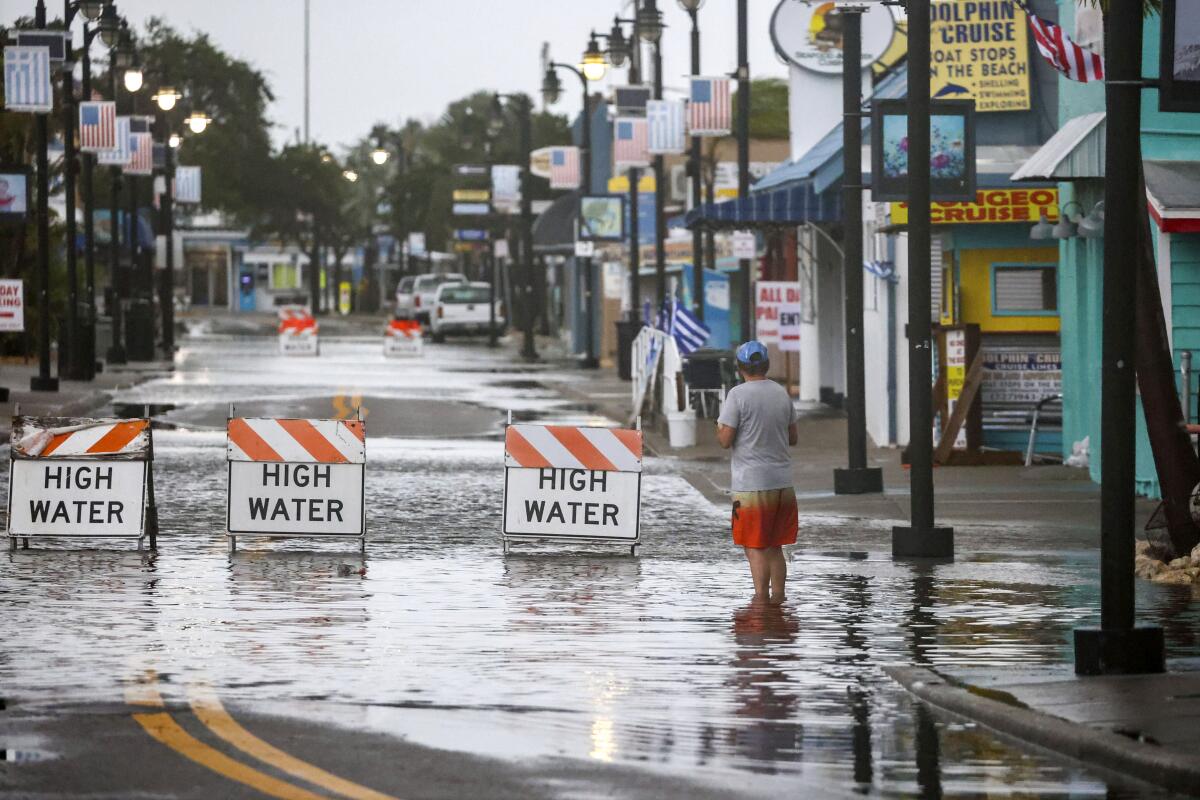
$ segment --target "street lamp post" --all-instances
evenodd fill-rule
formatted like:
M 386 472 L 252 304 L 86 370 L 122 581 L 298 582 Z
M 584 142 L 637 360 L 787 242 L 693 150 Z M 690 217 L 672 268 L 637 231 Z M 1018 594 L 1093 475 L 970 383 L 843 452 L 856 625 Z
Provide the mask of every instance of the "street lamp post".
M 695 226 L 692 233 L 693 285 L 693 303 L 695 314 L 699 320 L 704 321 L 704 264 L 702 256 L 703 243 L 701 227 Z M 688 13 L 691 23 L 690 51 L 691 59 L 691 75 L 697 76 L 701 73 L 700 52 L 700 35 L 698 23 L 698 12 L 705 0 L 679 0 L 679 5 Z M 689 167 L 693 207 L 699 207 L 702 202 L 701 159 L 701 137 L 692 136 L 690 144 Z
M 737 0 L 737 54 L 738 110 L 737 131 L 738 167 L 738 200 L 743 203 L 748 196 L 750 180 L 749 160 L 750 79 L 748 61 L 748 23 L 747 0 Z M 742 338 L 747 341 L 754 336 L 753 315 L 753 280 L 751 274 L 752 260 L 743 258 L 740 263 L 740 273 L 742 285 Z
M 39 356 L 39 370 L 37 375 L 32 377 L 30 385 L 32 391 L 56 392 L 59 388 L 59 380 L 50 375 L 50 339 L 51 335 L 49 297 L 49 218 L 48 114 L 36 114 L 37 147 L 37 230 L 38 252 Z M 38 0 L 36 5 L 35 22 L 38 29 L 46 28 L 46 9 L 44 0 Z
M 858 494 L 883 492 L 881 468 L 867 466 L 866 455 L 864 342 L 863 331 L 863 231 L 861 142 L 863 113 L 861 106 L 862 79 L 861 62 L 863 9 L 845 8 L 840 10 L 843 39 L 843 84 L 844 232 L 843 269 L 846 346 L 845 352 L 848 468 L 834 470 L 834 489 L 836 494 Z
M 522 306 L 522 317 L 523 339 L 521 357 L 531 362 L 539 358 L 534 334 L 535 312 L 534 301 L 535 295 L 533 257 L 533 219 L 531 201 L 532 184 L 529 168 L 529 154 L 532 149 L 532 101 L 524 94 L 496 94 L 495 99 L 497 106 L 501 99 L 507 99 L 518 118 L 518 151 L 521 155 L 520 174 L 520 256 L 525 285 Z
M 655 177 L 655 271 L 656 307 L 661 308 L 667 297 L 665 254 L 665 177 L 664 156 L 656 153 L 651 164 Z M 661 39 L 663 24 L 655 0 L 645 0 L 636 17 L 636 34 L 652 45 L 654 74 L 653 98 L 661 101 L 663 94 Z
M 120 166 L 113 165 L 109 167 L 110 183 L 110 196 L 109 289 L 106 306 L 112 321 L 111 343 L 104 359 L 111 365 L 121 365 L 127 362 L 123 339 L 122 281 L 120 277 L 120 254 L 123 225 L 119 222 L 120 191 L 123 176 Z M 119 97 L 118 68 L 128 65 L 129 56 L 127 38 L 123 34 L 120 43 L 110 49 L 109 69 L 110 95 L 120 106 Z
M 546 78 L 543 83 L 543 91 L 549 103 L 557 100 L 559 85 L 553 71 L 559 67 L 570 71 L 579 78 L 582 88 L 581 174 L 582 196 L 592 192 L 592 162 L 591 109 L 588 82 L 603 79 L 607 65 L 593 33 L 583 57 L 582 70 L 565 63 L 549 62 Z M 584 290 L 585 357 L 580 363 L 583 368 L 594 369 L 599 367 L 594 344 L 594 325 L 595 319 L 593 262 L 590 256 L 581 257 Z

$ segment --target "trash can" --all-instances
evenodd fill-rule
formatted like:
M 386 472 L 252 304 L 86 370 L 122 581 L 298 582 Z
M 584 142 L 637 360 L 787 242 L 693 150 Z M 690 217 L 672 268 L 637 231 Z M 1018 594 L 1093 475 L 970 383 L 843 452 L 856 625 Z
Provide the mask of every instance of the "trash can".
M 669 445 L 673 448 L 693 447 L 696 443 L 696 414 L 690 410 L 680 412 L 667 412 Z
M 137 300 L 129 305 L 125 321 L 125 346 L 128 361 L 153 361 L 155 357 L 155 325 L 153 305 L 143 300 Z
M 642 326 L 641 321 L 627 320 L 622 320 L 615 323 L 617 330 L 617 359 L 618 375 L 621 380 L 632 380 L 632 345 Z

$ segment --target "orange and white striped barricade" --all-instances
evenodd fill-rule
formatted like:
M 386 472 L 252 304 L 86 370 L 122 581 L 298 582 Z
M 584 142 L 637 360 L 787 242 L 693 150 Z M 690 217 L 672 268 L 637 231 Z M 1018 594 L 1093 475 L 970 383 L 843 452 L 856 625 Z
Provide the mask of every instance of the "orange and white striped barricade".
M 152 472 L 153 451 L 150 419 L 106 419 L 20 416 L 12 418 L 7 535 L 14 550 L 20 537 L 27 548 L 29 538 L 136 538 L 140 550 L 147 535 L 152 549 L 156 547 L 157 521 L 154 511 Z
M 642 431 L 628 429 L 520 424 L 506 427 L 503 541 L 506 554 L 511 540 L 526 538 L 619 542 L 629 545 L 632 554 L 636 555 L 640 531 L 640 485 L 642 466 Z
M 365 549 L 364 479 L 365 461 L 365 428 L 363 420 L 247 418 L 235 417 L 231 407 L 227 430 L 227 456 L 229 469 L 227 529 L 231 551 L 235 549 L 238 535 L 338 537 L 354 537 L 360 539 L 360 549 Z
M 392 319 L 384 330 L 384 355 L 388 357 L 421 355 L 423 345 L 420 324 L 414 320 L 408 320 Z
M 285 355 L 310 356 L 319 355 L 319 326 L 309 310 L 303 306 L 281 306 L 278 311 L 279 320 L 278 331 L 280 352 Z

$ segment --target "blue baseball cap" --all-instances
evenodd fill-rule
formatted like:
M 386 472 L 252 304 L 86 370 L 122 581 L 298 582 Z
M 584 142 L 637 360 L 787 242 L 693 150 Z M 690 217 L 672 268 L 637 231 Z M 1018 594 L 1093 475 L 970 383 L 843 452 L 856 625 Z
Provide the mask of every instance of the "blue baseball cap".
M 758 341 L 753 340 L 746 342 L 739 346 L 736 352 L 736 358 L 739 363 L 745 365 L 753 365 L 768 361 L 768 352 L 766 347 Z

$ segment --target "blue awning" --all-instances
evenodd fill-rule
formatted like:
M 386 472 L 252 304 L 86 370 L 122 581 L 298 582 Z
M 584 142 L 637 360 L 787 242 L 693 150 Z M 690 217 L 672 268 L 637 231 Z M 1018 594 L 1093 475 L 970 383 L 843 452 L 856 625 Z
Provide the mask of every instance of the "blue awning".
M 792 227 L 809 222 L 831 222 L 841 218 L 841 201 L 837 193 L 822 195 L 805 186 L 794 186 L 790 188 L 755 193 L 745 198 L 738 198 L 718 203 L 706 203 L 688 212 L 684 219 L 686 228 L 726 229 L 745 228 Z

